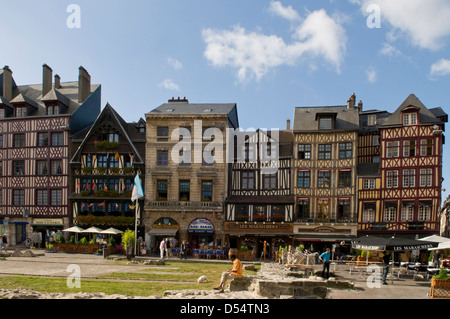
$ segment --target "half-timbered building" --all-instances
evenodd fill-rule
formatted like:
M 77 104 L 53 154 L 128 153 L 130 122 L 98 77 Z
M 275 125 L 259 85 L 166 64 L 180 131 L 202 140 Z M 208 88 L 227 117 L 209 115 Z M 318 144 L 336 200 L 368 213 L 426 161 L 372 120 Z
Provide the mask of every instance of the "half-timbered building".
M 357 232 L 357 204 L 356 193 L 357 143 L 359 127 L 359 114 L 361 110 L 357 105 L 355 108 L 355 96 L 353 95 L 348 101 L 347 105 L 318 107 L 296 107 L 294 115 L 294 170 L 295 174 L 294 191 L 296 199 L 295 221 L 294 225 L 295 243 L 303 243 L 307 249 L 322 249 L 326 245 L 329 249 L 334 244 L 339 243 L 356 236 Z
M 44 63 L 43 68 L 43 83 L 35 85 L 17 85 L 8 66 L 4 67 L 0 72 L 0 175 L 0 214 L 3 232 L 7 234 L 12 245 L 24 241 L 32 230 L 42 233 L 41 238 L 44 243 L 48 231 L 61 229 L 69 224 L 69 205 L 68 201 L 69 185 L 69 162 L 71 154 L 71 136 L 94 122 L 100 110 L 101 85 L 91 85 L 90 75 L 83 67 L 79 67 L 79 80 L 74 82 L 61 82 L 60 77 L 55 74 L 53 83 L 53 70 Z
M 145 198 L 145 209 L 146 240 L 150 251 L 157 251 L 161 240 L 170 237 L 173 245 L 179 245 L 183 240 L 189 243 L 190 252 L 201 247 L 216 248 L 225 246 L 225 236 L 223 227 L 224 217 L 223 202 L 225 198 L 228 181 L 226 171 L 226 147 L 227 129 L 235 130 L 239 126 L 236 104 L 202 103 L 191 103 L 186 99 L 172 99 L 146 114 L 147 132 Z
M 143 186 L 145 178 L 145 138 L 146 124 L 142 118 L 137 122 L 127 123 L 115 110 L 111 105 L 107 104 L 92 126 L 73 136 L 73 147 L 75 151 L 70 161 L 71 177 L 70 199 L 72 215 L 72 224 L 86 228 L 96 226 L 105 229 L 111 227 L 123 230 L 130 229 L 135 229 L 136 221 L 138 226 L 138 235 L 143 238 L 144 234 L 142 229 L 143 223 L 140 212 L 144 204 L 144 199 L 139 199 L 140 206 L 130 200 L 135 178 L 137 174 Z
M 379 171 L 372 186 L 370 178 L 361 177 L 360 186 L 360 213 L 359 234 L 396 234 L 402 236 L 410 236 L 436 234 L 439 230 L 439 220 L 438 213 L 441 201 L 442 163 L 443 129 L 448 116 L 440 107 L 429 109 L 412 93 L 379 127 L 380 141 L 380 154 Z
M 225 202 L 226 210 L 225 231 L 229 241 L 229 247 L 236 249 L 243 247 L 253 252 L 253 257 L 260 257 L 265 251 L 267 257 L 273 257 L 273 253 L 278 250 L 279 245 L 284 247 L 292 244 L 294 209 L 294 200 L 292 184 L 292 163 L 293 137 L 292 130 L 269 131 L 257 130 L 252 132 L 241 132 L 237 133 L 233 162 L 229 164 L 228 177 L 229 181 L 228 196 Z

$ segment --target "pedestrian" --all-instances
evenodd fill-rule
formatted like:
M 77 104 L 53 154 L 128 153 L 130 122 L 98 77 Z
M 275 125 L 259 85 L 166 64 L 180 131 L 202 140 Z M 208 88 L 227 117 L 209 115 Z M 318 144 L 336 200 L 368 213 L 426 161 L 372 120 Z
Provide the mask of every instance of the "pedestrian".
M 0 252 L 3 248 L 3 236 L 0 236 Z
M 224 289 L 226 285 L 226 282 L 233 277 L 242 278 L 243 276 L 243 267 L 241 261 L 234 254 L 230 254 L 230 259 L 233 263 L 233 268 L 226 271 L 222 273 L 221 280 L 219 286 L 213 289 L 218 290 L 222 293 L 224 292 Z
M 435 250 L 437 251 L 433 254 L 433 260 L 435 267 L 435 268 L 439 268 L 440 262 L 439 264 L 440 255 L 439 250 Z
M 329 248 L 326 248 L 326 251 L 322 253 L 319 257 L 319 260 L 324 263 L 323 264 L 322 277 L 327 279 L 329 278 L 330 260 L 331 255 L 330 250 Z M 326 278 L 325 275 L 325 270 L 326 272 Z
M 185 242 L 186 241 L 182 241 L 180 252 L 180 259 L 187 259 L 187 246 Z
M 383 260 L 383 264 L 382 281 L 383 285 L 387 285 L 386 279 L 389 271 L 390 257 L 388 252 L 386 251 L 384 251 Z
M 7 236 L 8 235 L 4 234 L 2 240 L 2 250 L 3 248 L 6 253 L 7 245 Z
M 159 245 L 160 251 L 160 258 L 162 259 L 164 258 L 165 248 L 165 240 L 164 237 L 160 243 L 160 247 Z

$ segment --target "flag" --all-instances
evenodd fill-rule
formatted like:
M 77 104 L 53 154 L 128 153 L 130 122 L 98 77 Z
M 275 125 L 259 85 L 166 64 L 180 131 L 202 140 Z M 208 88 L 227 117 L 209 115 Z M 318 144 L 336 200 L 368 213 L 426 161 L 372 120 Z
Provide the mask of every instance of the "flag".
M 92 189 L 94 192 L 96 189 L 96 184 L 97 183 L 93 182 Z
M 114 159 L 116 160 L 120 159 L 118 158 L 120 157 L 118 152 L 116 152 L 114 156 Z
M 131 201 L 134 202 L 140 198 L 144 197 L 144 194 L 140 180 L 139 175 L 136 175 L 136 176 L 134 180 L 134 184 L 132 192 Z
M 108 189 L 105 183 L 104 190 L 104 191 L 108 191 Z
M 99 207 L 105 206 L 106 205 L 106 201 L 103 202 L 98 204 Z
M 77 194 L 80 189 L 80 182 L 78 182 L 76 186 L 76 193 L 77 191 Z

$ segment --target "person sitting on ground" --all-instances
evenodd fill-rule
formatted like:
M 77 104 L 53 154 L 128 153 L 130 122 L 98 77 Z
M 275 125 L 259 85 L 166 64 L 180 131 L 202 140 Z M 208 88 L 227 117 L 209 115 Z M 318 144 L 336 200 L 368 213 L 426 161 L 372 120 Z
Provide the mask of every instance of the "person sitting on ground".
M 231 256 L 230 254 L 230 259 L 233 263 L 233 268 L 226 271 L 222 273 L 221 281 L 218 287 L 217 287 L 213 289 L 219 290 L 222 294 L 224 291 L 224 289 L 226 285 L 226 282 L 232 277 L 242 278 L 243 276 L 243 269 L 242 262 L 235 256 L 237 255 L 232 254 Z

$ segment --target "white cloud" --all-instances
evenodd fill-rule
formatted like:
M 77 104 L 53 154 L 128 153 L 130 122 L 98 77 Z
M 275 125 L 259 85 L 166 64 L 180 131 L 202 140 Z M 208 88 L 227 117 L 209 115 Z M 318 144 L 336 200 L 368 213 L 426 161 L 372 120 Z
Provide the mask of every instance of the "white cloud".
M 367 81 L 370 83 L 375 83 L 377 79 L 377 73 L 376 71 L 373 67 L 369 67 L 369 68 L 365 70 L 367 78 Z
M 383 47 L 380 49 L 379 53 L 390 57 L 396 57 L 403 56 L 402 52 L 399 50 L 394 46 L 388 43 L 383 43 Z
M 179 86 L 171 79 L 165 79 L 157 86 L 168 90 L 172 90 L 179 91 Z
M 270 4 L 268 11 L 272 13 L 290 21 L 296 21 L 300 20 L 300 17 L 296 10 L 294 10 L 291 6 L 285 7 L 282 5 L 280 1 L 272 1 Z
M 182 63 L 176 59 L 172 58 L 169 57 L 167 60 L 168 65 L 175 69 L 176 70 L 178 70 L 182 68 Z
M 432 50 L 436 50 L 444 46 L 445 42 L 444 39 L 450 37 L 450 2 L 447 0 L 429 0 L 425 1 L 421 0 L 377 0 L 376 3 L 381 8 L 381 29 L 390 24 L 391 29 L 387 31 L 387 36 L 392 40 L 401 36 L 405 36 L 414 45 L 423 48 Z M 360 3 L 362 12 L 366 15 L 371 14 L 366 11 L 367 6 L 375 2 L 372 0 L 364 0 Z M 349 1 L 355 3 L 359 1 Z
M 257 32 L 249 32 L 242 27 L 236 26 L 231 30 L 221 30 L 205 29 L 202 33 L 203 39 L 206 44 L 204 55 L 215 67 L 231 67 L 236 70 L 239 83 L 246 82 L 253 78 L 258 81 L 271 69 L 283 65 L 293 65 L 301 58 L 306 56 L 323 59 L 334 67 L 338 73 L 346 50 L 347 37 L 343 27 L 327 14 L 325 10 L 321 9 L 310 13 L 303 22 L 297 26 L 292 37 L 294 41 L 290 44 L 286 43 L 282 38 L 276 35 L 267 35 Z
M 434 77 L 441 76 L 445 76 L 450 74 L 450 60 L 442 58 L 442 59 L 432 64 L 431 68 L 430 69 L 430 76 Z

